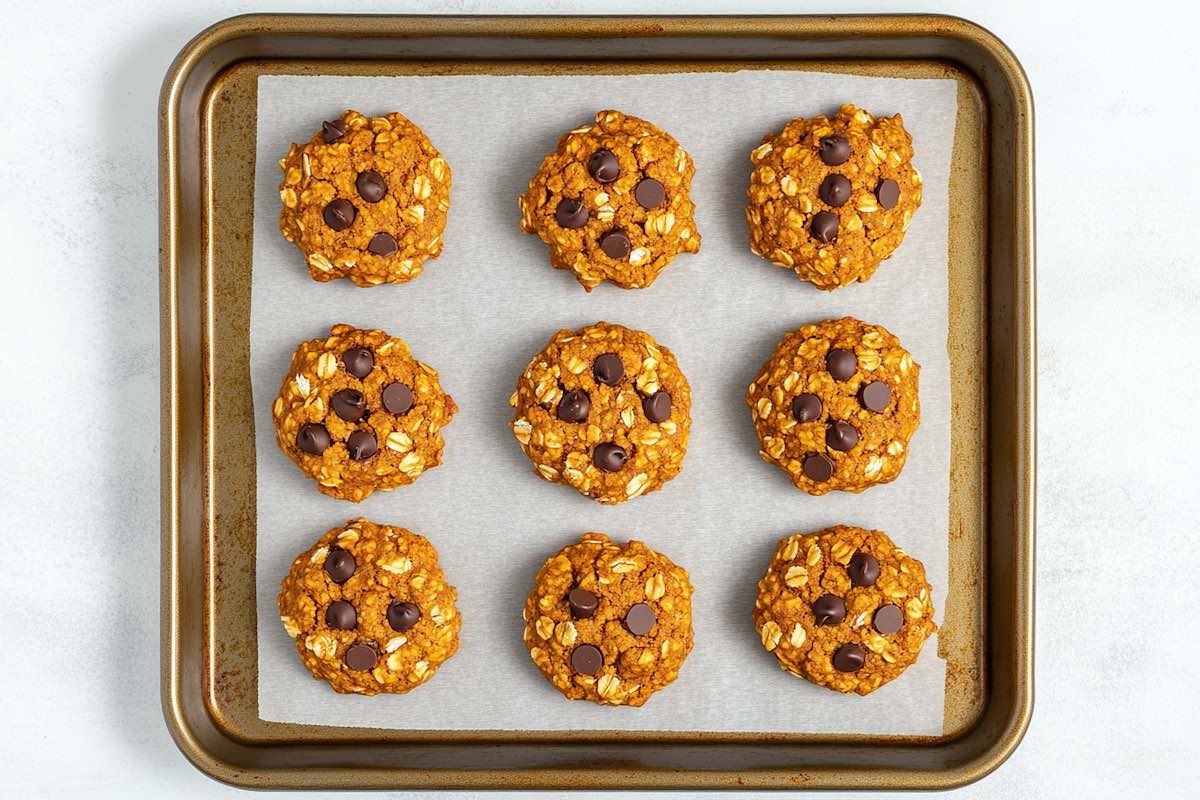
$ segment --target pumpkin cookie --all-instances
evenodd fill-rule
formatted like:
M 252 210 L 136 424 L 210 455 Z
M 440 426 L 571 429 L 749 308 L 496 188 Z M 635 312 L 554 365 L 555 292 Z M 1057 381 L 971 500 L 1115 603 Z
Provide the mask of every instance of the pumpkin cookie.
M 549 245 L 552 266 L 572 271 L 579 283 L 589 291 L 605 280 L 624 288 L 647 288 L 679 252 L 697 253 L 701 244 L 689 191 L 694 170 L 692 159 L 673 137 L 648 122 L 609 109 L 596 114 L 595 123 L 572 130 L 560 139 L 556 152 L 547 155 L 520 202 L 522 230 L 537 234 Z
M 797 487 L 810 494 L 821 495 L 833 490 L 860 492 L 870 486 L 895 480 L 905 464 L 909 440 L 919 425 L 918 366 L 896 337 L 883 328 L 848 317 L 804 326 L 786 335 L 747 391 L 747 400 L 761 447 L 761 458 L 782 468 Z
M 360 518 L 327 532 L 314 546 L 300 555 L 283 581 L 277 604 L 285 630 L 293 639 L 302 662 L 315 678 L 325 680 L 339 693 L 404 693 L 429 680 L 458 647 L 461 619 L 455 607 L 456 589 L 446 583 L 434 546 L 422 536 L 402 528 L 381 525 Z
M 601 533 L 585 533 L 578 544 L 567 546 L 543 565 L 536 575 L 534 589 L 526 599 L 524 641 L 536 666 L 570 700 L 586 699 L 601 704 L 641 706 L 651 695 L 673 681 L 692 647 L 691 600 L 693 589 L 686 571 L 637 540 L 618 545 Z
M 306 145 L 293 144 L 279 165 L 285 174 L 279 190 L 283 205 L 280 217 L 280 231 L 304 253 L 311 277 L 321 282 L 345 276 L 359 286 L 406 282 L 420 275 L 425 259 L 439 255 L 450 202 L 451 174 L 449 167 L 422 130 L 398 112 L 370 119 L 355 111 L 346 111 L 340 119 L 327 121 Z
M 792 535 L 781 540 L 764 578 L 760 582 L 753 617 L 764 647 L 776 656 L 782 669 L 812 682 L 839 691 L 866 695 L 895 678 L 916 661 L 926 639 L 935 631 L 930 585 L 926 582 L 923 564 L 899 549 L 884 532 L 839 525 L 816 533 Z
M 900 244 L 921 199 L 921 176 L 912 163 L 913 144 L 900 115 L 876 119 L 863 110 L 847 103 L 832 120 L 824 116 L 792 119 L 779 134 L 766 136 L 750 156 L 753 164 L 746 211 L 752 252 L 827 291 L 870 278 L 882 260 L 889 257 Z
M 272 410 L 279 446 L 310 478 L 316 479 L 318 491 L 336 498 L 359 502 L 377 490 L 389 490 L 414 482 L 425 470 L 440 465 L 444 443 L 440 429 L 449 423 L 457 409 L 453 399 L 440 388 L 436 370 L 413 358 L 405 342 L 382 331 L 357 329 L 343 323 L 332 327 L 330 337 L 303 342 L 295 352 Z
M 659 489 L 681 471 L 690 431 L 690 388 L 671 351 L 644 332 L 602 322 L 577 331 L 560 330 L 523 372 L 509 401 L 516 411 L 510 427 L 540 477 L 550 482 L 564 483 L 603 503 L 618 503 Z

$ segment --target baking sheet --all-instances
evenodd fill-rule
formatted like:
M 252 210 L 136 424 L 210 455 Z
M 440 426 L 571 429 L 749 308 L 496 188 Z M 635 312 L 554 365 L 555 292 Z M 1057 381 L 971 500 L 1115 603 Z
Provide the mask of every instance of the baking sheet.
M 640 75 L 379 77 L 267 76 L 259 77 L 251 341 L 257 467 L 258 714 L 268 721 L 401 729 L 668 730 L 941 735 L 946 672 L 934 637 L 904 676 L 865 698 L 839 695 L 783 673 L 760 644 L 750 617 L 757 584 L 779 537 L 840 522 L 882 529 L 926 565 L 940 619 L 947 579 L 950 446 L 947 287 L 948 169 L 956 115 L 956 84 L 951 80 L 907 80 L 794 71 L 747 71 Z M 508 430 L 509 398 L 519 373 L 556 330 L 601 320 L 645 329 L 674 351 L 693 388 L 693 430 L 683 473 L 659 492 L 610 508 L 538 478 Z M 878 114 L 902 113 L 914 140 L 925 193 L 903 245 L 868 283 L 824 294 L 748 252 L 743 214 L 751 148 L 793 116 L 832 112 L 850 100 Z M 275 593 L 292 560 L 324 531 L 359 515 L 423 532 L 439 549 L 449 581 L 459 588 L 463 645 L 430 683 L 405 696 L 337 696 L 303 669 L 277 617 Z M 376 115 L 399 109 L 423 128 L 455 171 L 444 252 L 411 284 L 360 289 L 346 281 L 318 284 L 309 278 L 301 256 L 278 232 L 278 158 L 345 107 Z M 847 314 L 882 324 L 896 334 L 922 366 L 922 418 L 905 470 L 895 482 L 855 495 L 808 496 L 794 489 L 780 470 L 761 461 L 744 391 L 783 333 L 803 323 Z M 407 340 L 416 356 L 436 367 L 461 410 L 446 430 L 445 463 L 410 486 L 354 504 L 321 496 L 275 444 L 270 409 L 294 347 L 303 339 L 322 337 L 336 321 L 384 329 Z M 649 290 L 627 291 L 604 285 L 587 295 L 567 272 L 551 270 L 542 241 L 520 233 L 516 199 L 560 135 L 610 106 L 648 119 L 674 135 L 698 164 L 693 191 L 702 252 L 678 257 Z M 521 641 L 523 600 L 541 561 L 589 529 L 645 541 L 689 570 L 694 584 L 695 647 L 676 681 L 638 710 L 565 701 L 534 667 Z

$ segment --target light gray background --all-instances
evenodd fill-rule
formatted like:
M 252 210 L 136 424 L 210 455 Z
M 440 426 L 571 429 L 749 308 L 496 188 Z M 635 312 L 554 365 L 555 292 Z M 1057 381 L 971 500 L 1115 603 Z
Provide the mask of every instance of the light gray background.
M 1200 657 L 1191 580 L 1200 559 L 1197 424 L 1191 413 L 1200 389 L 1195 360 L 1200 282 L 1193 241 L 1200 172 L 1194 137 L 1200 121 L 1195 6 L 1180 3 L 894 2 L 813 3 L 778 0 L 660 2 L 522 0 L 506 3 L 362 2 L 358 10 L 792 12 L 939 10 L 963 15 L 990 27 L 1013 48 L 1029 73 L 1038 106 L 1039 365 L 1038 696 L 1030 731 L 1008 764 L 957 796 L 988 798 L 1187 796 L 1194 794 L 1200 695 L 1190 672 Z M 164 730 L 158 703 L 158 338 L 156 96 L 169 60 L 196 30 L 227 15 L 250 10 L 347 10 L 350 6 L 304 0 L 259 3 L 173 0 L 82 4 L 47 1 L 6 6 L 0 136 L 0 210 L 6 284 L 0 296 L 0 375 L 4 375 L 1 509 L 7 536 L 3 586 L 0 750 L 5 768 L 0 795 L 28 798 L 145 797 L 209 798 L 239 794 L 202 776 L 181 758 Z
M 780 536 L 842 522 L 883 529 L 925 564 L 939 611 L 947 584 L 950 398 L 947 347 L 947 188 L 958 84 L 947 80 L 901 80 L 799 72 L 750 71 L 730 73 L 575 77 L 493 76 L 368 78 L 272 76 L 259 79 L 251 355 L 258 463 L 259 710 L 264 720 L 425 729 L 614 729 L 780 731 L 937 735 L 942 732 L 945 666 L 932 639 L 907 674 L 866 698 L 843 696 L 792 678 L 762 648 L 750 619 L 756 585 Z M 662 490 L 617 506 L 604 506 L 536 476 L 507 427 L 515 379 L 556 329 L 590 324 L 600 318 L 645 329 L 674 351 L 693 388 L 693 428 L 684 471 Z M 748 252 L 743 212 L 752 148 L 795 114 L 832 113 L 845 97 L 880 115 L 901 111 L 917 145 L 924 199 L 901 247 L 869 283 L 823 293 Z M 419 692 L 370 698 L 337 695 L 303 669 L 277 615 L 280 578 L 320 533 L 358 514 L 421 531 L 437 546 L 464 619 L 460 652 Z M 411 284 L 360 289 L 345 281 L 315 283 L 296 248 L 278 233 L 278 158 L 345 106 L 371 113 L 397 107 L 423 128 L 455 172 L 443 254 Z M 782 471 L 762 462 L 744 398 L 747 387 L 783 333 L 798 324 L 848 314 L 883 325 L 897 335 L 921 365 L 922 420 L 902 475 L 892 483 L 855 496 L 838 492 L 816 500 L 795 490 Z M 692 189 L 703 243 L 699 254 L 678 257 L 651 288 L 636 292 L 603 285 L 586 294 L 569 273 L 550 268 L 544 243 L 520 232 L 516 199 L 560 135 L 611 105 L 651 120 L 675 136 L 699 165 Z M 435 369 L 461 409 L 447 429 L 445 463 L 411 486 L 352 504 L 320 495 L 278 448 L 270 411 L 298 340 L 326 336 L 329 324 L 340 321 L 388 329 Z M 522 602 L 538 564 L 588 529 L 646 541 L 689 570 L 694 586 L 695 647 L 675 683 L 639 710 L 566 702 L 535 668 L 520 640 Z M 717 125 L 689 104 L 695 96 L 724 111 Z

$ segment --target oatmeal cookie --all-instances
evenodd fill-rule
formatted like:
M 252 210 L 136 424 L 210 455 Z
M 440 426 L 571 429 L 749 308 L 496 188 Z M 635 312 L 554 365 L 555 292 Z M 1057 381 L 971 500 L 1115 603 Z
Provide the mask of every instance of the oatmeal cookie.
M 359 286 L 407 282 L 421 274 L 426 259 L 440 255 L 450 199 L 451 173 L 447 164 L 422 130 L 398 112 L 372 118 L 347 110 L 340 119 L 327 121 L 306 145 L 294 144 L 279 163 L 284 175 L 279 191 L 283 205 L 280 217 L 280 231 L 304 253 L 311 277 L 319 282 L 346 277 Z
M 748 389 L 747 400 L 765 461 L 781 467 L 797 487 L 810 494 L 821 495 L 833 490 L 860 492 L 871 486 L 895 480 L 905 464 L 909 441 L 919 425 L 919 367 L 896 337 L 884 328 L 848 317 L 803 326 L 785 336 Z
M 516 410 L 511 429 L 539 476 L 550 482 L 564 483 L 603 503 L 618 503 L 659 489 L 681 471 L 689 437 L 691 392 L 672 352 L 644 332 L 602 322 L 576 331 L 560 330 L 524 371 L 509 402 Z
M 586 699 L 601 704 L 640 706 L 653 694 L 673 681 L 692 647 L 691 600 L 693 589 L 686 571 L 637 540 L 618 545 L 601 533 L 585 533 L 578 544 L 569 545 L 545 563 L 536 575 L 534 589 L 526 599 L 524 641 L 536 666 L 570 700 Z
M 596 114 L 595 123 L 572 130 L 560 139 L 556 152 L 547 155 L 520 201 L 522 230 L 538 234 L 549 247 L 552 266 L 572 271 L 580 284 L 589 291 L 605 280 L 627 289 L 648 287 L 679 252 L 698 253 L 701 239 L 696 227 L 690 189 L 694 166 L 691 158 L 669 134 L 641 119 L 607 109 Z
M 456 588 L 447 584 L 434 547 L 426 538 L 403 528 L 387 526 L 359 518 L 326 532 L 319 541 L 295 560 L 281 587 L 277 605 L 285 631 L 293 638 L 301 661 L 315 678 L 325 680 L 339 693 L 404 693 L 429 680 L 458 647 L 461 619 L 455 606 Z
M 888 258 L 899 245 L 921 200 L 921 176 L 912 162 L 913 144 L 900 115 L 879 119 L 848 103 L 833 117 L 795 118 L 778 134 L 766 136 L 750 156 L 753 164 L 746 211 L 751 251 L 826 291 L 869 279 L 883 259 Z
M 916 661 L 926 639 L 935 631 L 930 585 L 926 582 L 923 564 L 899 549 L 885 533 L 841 525 L 814 533 L 792 535 L 781 540 L 764 578 L 760 582 L 753 617 L 764 647 L 776 656 L 782 669 L 816 684 L 840 691 L 866 695 L 895 678 Z
M 441 389 L 436 370 L 413 358 L 405 342 L 382 331 L 358 329 L 346 324 L 333 325 L 330 337 L 303 342 L 295 352 L 272 410 L 279 446 L 310 478 L 316 479 L 318 491 L 336 498 L 359 502 L 377 490 L 389 490 L 412 483 L 427 469 L 441 465 L 444 442 L 440 430 L 449 423 L 457 408 L 452 398 Z

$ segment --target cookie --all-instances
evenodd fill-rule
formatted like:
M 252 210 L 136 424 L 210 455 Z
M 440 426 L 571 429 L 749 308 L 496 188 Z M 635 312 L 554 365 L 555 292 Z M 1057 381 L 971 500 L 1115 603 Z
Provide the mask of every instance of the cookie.
M 377 490 L 389 490 L 412 483 L 426 470 L 441 464 L 444 443 L 441 430 L 458 410 L 452 398 L 441 389 L 436 370 L 413 358 L 405 342 L 380 330 L 357 329 L 344 323 L 332 326 L 330 337 L 303 342 L 295 352 L 272 411 L 279 445 L 307 476 L 316 480 L 318 491 L 333 497 L 359 502 Z
M 602 503 L 617 503 L 657 490 L 680 472 L 686 452 L 690 427 L 691 390 L 672 353 L 645 332 L 603 322 L 576 331 L 560 330 L 522 373 L 509 403 L 516 409 L 511 429 L 539 476 L 548 481 L 566 484 Z
M 281 586 L 277 604 L 286 633 L 293 638 L 302 663 L 318 679 L 325 680 L 338 693 L 405 693 L 432 678 L 439 667 L 458 649 L 461 618 L 455 606 L 457 590 L 446 583 L 434 546 L 424 537 L 403 528 L 387 526 L 359 518 L 331 530 L 295 560 Z
M 450 199 L 451 173 L 447 164 L 422 130 L 398 112 L 372 118 L 347 110 L 340 119 L 329 121 L 304 145 L 294 144 L 279 163 L 284 175 L 279 191 L 283 205 L 280 217 L 281 232 L 303 252 L 312 278 L 320 282 L 345 277 L 360 286 L 407 282 L 421 274 L 425 260 L 440 255 Z
M 921 562 L 907 555 L 882 532 L 840 525 L 814 533 L 792 535 L 781 540 L 764 578 L 760 581 L 753 615 L 763 646 L 777 658 L 782 669 L 812 682 L 842 692 L 869 693 L 897 677 L 917 660 L 924 641 L 935 631 L 931 591 Z
M 526 599 L 524 641 L 537 668 L 569 699 L 616 705 L 642 706 L 650 696 L 673 681 L 693 645 L 691 618 L 692 585 L 685 570 L 637 540 L 618 545 L 604 534 L 585 533 L 578 544 L 569 545 L 547 561 L 536 574 L 534 589 Z
M 826 291 L 870 278 L 884 258 L 888 258 L 901 243 L 921 200 L 921 175 L 912 163 L 913 144 L 900 115 L 878 119 L 848 103 L 831 119 L 823 116 L 792 119 L 779 134 L 768 135 L 751 154 L 753 166 L 746 210 L 752 252 L 782 268 L 794 270 L 797 276 Z
M 549 247 L 553 267 L 572 271 L 578 281 L 588 292 L 605 280 L 627 289 L 649 287 L 679 252 L 698 253 L 701 239 L 696 227 L 690 189 L 694 166 L 691 158 L 673 137 L 647 121 L 612 110 L 597 112 L 594 124 L 574 129 L 560 139 L 556 152 L 547 155 L 520 201 L 522 230 L 537 234 Z
M 919 367 L 896 337 L 884 328 L 848 317 L 804 326 L 785 335 L 748 390 L 747 398 L 764 460 L 782 468 L 796 487 L 815 496 L 834 490 L 860 492 L 873 485 L 890 482 L 900 474 L 908 455 L 908 444 L 919 423 Z

